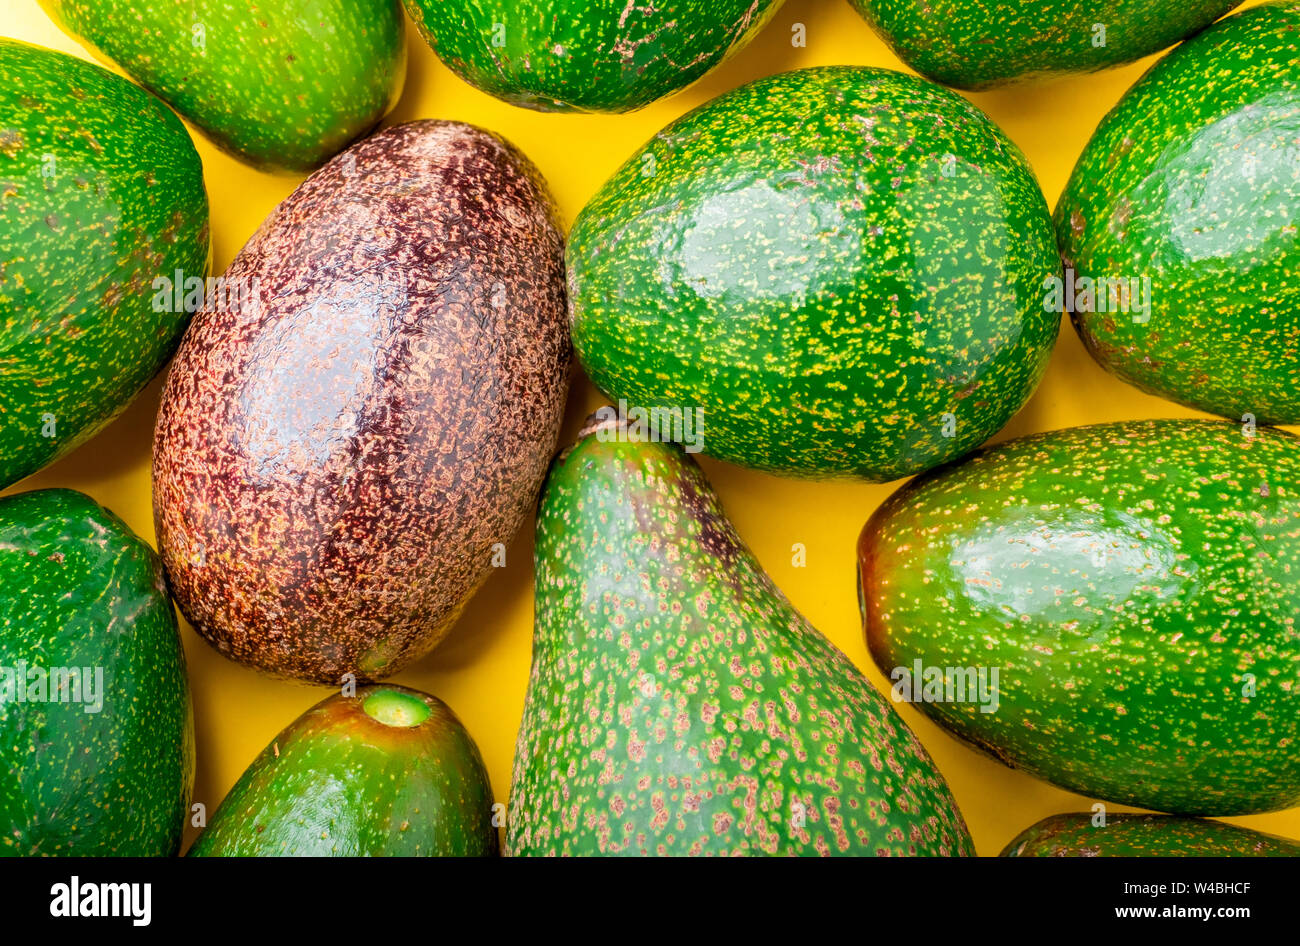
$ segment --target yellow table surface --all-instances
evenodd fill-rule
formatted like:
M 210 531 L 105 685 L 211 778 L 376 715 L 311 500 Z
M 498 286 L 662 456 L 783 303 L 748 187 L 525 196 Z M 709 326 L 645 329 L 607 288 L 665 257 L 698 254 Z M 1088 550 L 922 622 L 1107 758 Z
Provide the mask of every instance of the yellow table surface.
M 660 128 L 697 105 L 761 76 L 808 66 L 842 63 L 905 68 L 843 0 L 788 0 L 765 30 L 741 52 L 687 91 L 629 115 L 597 116 L 543 114 L 512 107 L 470 87 L 444 67 L 413 30 L 408 28 L 409 66 L 404 95 L 385 125 L 428 117 L 466 121 L 503 134 L 528 154 L 549 181 L 567 225 L 610 173 Z M 889 684 L 868 656 L 857 611 L 854 551 L 859 528 L 897 484 L 819 483 L 780 478 L 705 459 L 702 464 L 741 535 L 788 598 L 886 693 Z M 440 648 L 392 680 L 437 695 L 453 708 L 478 742 L 498 801 L 507 801 L 514 744 L 528 678 L 532 623 L 532 529 L 529 525 L 508 550 L 507 567 L 494 573 Z M 252 759 L 288 722 L 332 691 L 273 680 L 225 659 L 182 623 L 196 714 L 197 772 L 194 798 L 212 812 Z M 1155 58 L 1099 74 L 968 95 L 1025 151 L 1053 207 L 1074 163 L 1100 119 Z M 962 745 L 905 703 L 900 711 L 931 753 L 950 784 L 982 855 L 995 855 L 1016 833 L 1052 813 L 1089 810 L 1094 802 L 1002 766 Z M 115 423 L 70 455 L 8 491 L 67 486 L 87 493 L 119 515 L 138 533 L 153 542 L 149 470 L 152 432 L 161 390 L 156 378 Z M 1102 371 L 1085 352 L 1067 319 L 1041 388 L 994 440 L 1087 423 L 1198 414 L 1133 389 Z M 211 206 L 215 274 L 223 271 L 252 232 L 300 179 L 260 173 L 221 153 L 191 128 L 203 161 Z M 34 0 L 3 0 L 0 34 L 93 58 L 53 25 Z M 571 440 L 584 416 L 605 401 L 583 377 L 576 377 L 561 442 Z M 1300 839 L 1300 808 L 1227 821 Z M 791 45 L 795 23 L 806 25 L 807 47 Z M 792 566 L 792 544 L 806 546 L 806 566 Z

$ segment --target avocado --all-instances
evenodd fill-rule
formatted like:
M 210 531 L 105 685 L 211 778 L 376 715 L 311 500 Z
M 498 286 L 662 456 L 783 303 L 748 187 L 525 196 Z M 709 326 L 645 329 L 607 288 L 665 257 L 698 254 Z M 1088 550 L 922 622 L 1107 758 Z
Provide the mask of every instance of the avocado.
M 1300 707 L 1300 640 L 1294 628 L 1300 604 L 1300 440 L 1282 431 L 1214 421 L 1164 420 L 1093 425 L 1017 439 L 916 479 L 890 497 L 870 518 L 859 539 L 859 593 L 869 648 L 899 698 L 908 699 L 952 733 L 1006 763 L 1067 789 L 1104 800 L 1183 815 L 1235 815 L 1284 809 L 1300 803 Z M 971 678 L 992 684 L 989 700 L 970 700 Z
M 176 619 L 157 555 L 118 518 L 83 494 L 60 488 L 0 497 L 0 759 L 0 856 L 172 856 L 178 852 L 194 778 L 194 737 L 192 707 Z
M 578 215 L 567 248 L 570 314 L 575 349 L 591 380 L 630 415 L 647 413 L 647 426 L 676 441 L 689 423 L 704 454 L 766 471 L 802 476 L 856 476 L 883 482 L 917 472 L 973 449 L 999 429 L 1028 398 L 1045 370 L 1061 317 L 1044 303 L 1044 285 L 1061 271 L 1047 206 L 1025 158 L 983 113 L 955 94 L 920 79 L 881 69 L 826 66 L 761 79 L 707 103 L 664 129 L 610 178 Z
M 227 795 L 189 851 L 189 856 L 492 856 L 499 854 L 490 783 L 477 747 L 459 720 L 443 702 L 428 694 L 396 685 L 359 687 L 353 695 L 336 694 L 315 705 L 287 727 L 258 756 Z
M 636 109 L 685 88 L 744 46 L 780 8 L 782 0 L 674 0 L 670 4 L 617 0 L 402 0 L 419 33 L 453 72 L 480 90 L 515 105 L 545 111 L 590 112 L 623 112 Z
M 1060 248 L 1073 279 L 1094 284 L 1093 294 L 1076 295 L 1072 319 L 1088 351 L 1111 373 L 1145 391 L 1212 414 L 1270 424 L 1300 423 L 1300 3 L 1294 1 L 1253 7 L 1224 20 L 1174 50 L 1145 75 L 1105 117 L 1082 154 L 1055 212 Z M 1124 286 L 1136 286 L 1149 298 L 1149 306 L 1136 312 L 1125 306 Z
M 38 0 L 53 20 L 66 32 L 167 102 L 225 151 L 262 169 L 302 173 L 313 169 L 377 125 L 399 98 L 405 74 L 404 22 L 399 0 L 321 0 L 260 3 L 202 0 Z
M 208 206 L 200 159 L 179 118 L 153 97 L 101 67 L 58 52 L 0 37 L 0 75 L 4 75 L 5 93 L 0 99 L 0 488 L 13 484 L 73 449 L 106 426 L 160 369 L 174 349 L 197 302 L 169 290 L 174 280 L 202 287 L 209 261 Z
M 855 666 L 792 607 L 737 535 L 698 466 L 675 445 L 642 440 L 607 408 L 591 419 L 576 444 L 558 458 L 543 490 L 537 520 L 535 624 L 531 673 L 516 751 L 505 848 L 511 855 L 973 855 L 971 838 L 946 784 L 920 743 Z
M 447 633 L 467 599 L 492 571 L 533 506 L 558 438 L 572 357 L 565 325 L 562 234 L 545 183 L 527 159 L 499 137 L 463 124 L 423 120 L 390 128 L 355 145 L 303 182 L 255 233 L 227 270 L 224 296 L 198 313 L 167 375 L 155 433 L 152 476 L 155 524 L 173 595 L 195 629 L 228 657 L 278 675 L 325 684 L 389 676 L 433 648 Z
M 1300 856 L 1300 843 L 1217 821 L 1164 815 L 1134 814 L 1109 814 L 1104 825 L 1094 825 L 1091 813 L 1055 815 L 1044 819 L 1027 829 L 1010 842 L 1000 855 L 1004 857 L 1233 857 Z
M 1039 0 L 926 0 L 850 0 L 851 4 L 904 63 L 926 77 L 949 86 L 971 90 L 986 89 L 1028 79 L 1092 72 L 1135 61 L 1165 48 L 1198 31 L 1240 4 L 1242 0 Z

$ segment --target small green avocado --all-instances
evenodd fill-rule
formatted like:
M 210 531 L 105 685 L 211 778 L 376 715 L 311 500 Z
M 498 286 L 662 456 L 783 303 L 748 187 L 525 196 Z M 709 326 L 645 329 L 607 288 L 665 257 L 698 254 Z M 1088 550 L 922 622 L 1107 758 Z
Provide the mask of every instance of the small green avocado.
M 491 789 L 479 751 L 459 720 L 443 702 L 425 693 L 393 685 L 359 687 L 354 695 L 335 695 L 317 704 L 280 733 L 240 777 L 189 852 L 189 856 L 493 856 L 499 853 Z
M 1046 818 L 1027 829 L 1010 842 L 1000 856 L 1015 857 L 1300 857 L 1300 842 L 1258 832 L 1217 821 L 1173 816 L 1138 814 L 1108 814 L 1104 825 L 1095 825 L 1091 813 L 1057 815 Z

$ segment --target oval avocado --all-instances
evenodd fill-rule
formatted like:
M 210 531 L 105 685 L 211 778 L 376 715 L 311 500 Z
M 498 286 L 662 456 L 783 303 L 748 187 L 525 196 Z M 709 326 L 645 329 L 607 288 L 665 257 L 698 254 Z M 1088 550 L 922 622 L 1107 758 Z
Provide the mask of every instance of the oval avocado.
M 774 472 L 813 477 L 850 475 L 884 481 L 914 473 L 971 450 L 997 431 L 1027 399 L 1044 372 L 1061 318 L 1044 303 L 1046 282 L 1061 272 L 1047 206 L 1025 158 L 982 112 L 955 94 L 913 76 L 872 68 L 828 67 L 790 72 L 757 81 L 707 103 L 662 130 L 609 179 L 581 212 L 571 231 L 568 252 L 570 313 L 574 346 L 590 379 L 609 397 L 647 415 L 646 426 L 713 457 Z
M 193 719 L 184 656 L 158 556 L 118 518 L 82 493 L 55 488 L 0 497 L 0 758 L 0 856 L 172 856 L 178 852 L 194 779 Z
M 354 146 L 300 184 L 245 245 L 226 273 L 224 293 L 198 314 L 168 373 L 155 432 L 153 482 L 155 524 L 171 586 L 182 612 L 206 639 L 235 660 L 284 676 L 335 684 L 346 672 L 373 679 L 394 673 L 441 641 L 467 599 L 497 563 L 531 509 L 558 436 L 572 359 L 564 319 L 563 240 L 545 184 L 527 159 L 496 135 L 456 122 L 421 121 L 388 129 Z
M 399 98 L 405 74 L 404 21 L 399 0 L 278 0 L 269 4 L 215 0 L 39 0 L 54 22 L 98 55 L 115 64 L 203 131 L 216 145 L 240 159 L 267 170 L 308 172 L 376 126 Z
M 1011 857 L 1300 857 L 1300 842 L 1254 831 L 1218 821 L 1163 815 L 1135 814 L 1109 814 L 1104 825 L 1094 825 L 1092 813 L 1052 815 L 1028 828 L 1009 843 L 1000 856 Z
M 209 260 L 208 206 L 200 159 L 179 118 L 153 97 L 101 67 L 55 51 L 0 37 L 0 69 L 6 88 L 0 99 L 0 489 L 22 479 L 89 439 L 120 413 L 170 357 L 202 293 Z
M 187 856 L 465 856 L 497 856 L 499 849 L 490 784 L 478 748 L 455 714 L 436 697 L 408 688 L 384 685 L 358 688 L 353 696 L 336 694 L 315 705 L 287 727 L 257 757 L 226 796 Z
M 1235 815 L 1283 809 L 1300 803 L 1300 640 L 1295 629 L 1300 593 L 1300 440 L 1280 431 L 1221 422 L 1165 420 L 1095 425 L 1020 438 L 919 478 L 897 492 L 871 517 L 860 537 L 859 591 L 870 652 L 896 691 L 951 732 L 1012 766 L 1088 797 L 1178 814 Z M 972 681 L 980 685 L 980 699 L 971 699 Z
M 1242 0 L 1081 0 L 955 0 L 850 0 L 851 4 L 904 63 L 930 79 L 961 89 L 986 89 L 1028 79 L 1097 71 L 1141 59 L 1190 36 L 1240 4 Z
M 1105 117 L 1082 154 L 1055 212 L 1059 243 L 1074 285 L 1072 319 L 1085 346 L 1104 368 L 1142 390 L 1203 411 L 1237 419 L 1249 414 L 1259 423 L 1300 423 L 1300 3 L 1293 1 L 1257 6 L 1225 19 L 1171 52 L 1138 82 Z
M 622 112 L 637 109 L 688 86 L 744 46 L 778 10 L 783 0 L 676 0 L 654 3 L 612 0 L 403 0 L 420 34 L 451 70 L 477 88 L 514 105 L 546 111 Z

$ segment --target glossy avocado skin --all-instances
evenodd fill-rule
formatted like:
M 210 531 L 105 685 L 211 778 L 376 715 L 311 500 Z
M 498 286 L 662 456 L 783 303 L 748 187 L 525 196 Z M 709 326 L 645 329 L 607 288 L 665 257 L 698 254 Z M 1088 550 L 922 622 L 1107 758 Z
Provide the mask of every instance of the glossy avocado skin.
M 1023 437 L 917 479 L 892 496 L 869 520 L 859 541 L 860 593 L 869 648 L 884 674 L 913 666 L 997 668 L 1000 677 L 998 707 L 988 714 L 971 702 L 918 702 L 917 707 L 958 736 L 1014 767 L 1086 796 L 1176 814 L 1231 815 L 1286 809 L 1300 801 L 1300 715 L 1295 681 L 1300 669 L 1300 643 L 1294 629 L 1300 595 L 1300 440 L 1280 431 L 1221 422 L 1165 420 L 1098 425 Z
M 960 89 L 981 90 L 1033 78 L 1092 72 L 1133 61 L 1165 48 L 1194 33 L 1240 4 L 1241 0 L 1039 0 L 926 0 L 850 0 L 851 4 L 906 64 L 930 79 Z M 1095 26 L 1105 25 L 1104 44 Z
M 105 427 L 158 371 L 175 348 L 191 314 L 181 305 L 156 306 L 154 281 L 182 271 L 186 277 L 206 277 L 209 257 L 208 207 L 200 160 L 180 120 L 152 96 L 104 69 L 59 52 L 0 37 L 0 69 L 7 90 L 0 98 L 0 385 L 0 488 L 10 485 L 60 457 Z
M 674 445 L 606 441 L 613 428 L 598 421 L 556 462 L 543 493 L 537 523 L 535 625 L 532 668 L 515 758 L 506 847 L 511 855 L 967 855 L 975 853 L 968 831 L 943 778 L 910 730 L 849 660 L 795 611 L 740 540 L 699 468 Z
M 80 703 L 70 685 L 56 701 L 52 681 L 43 700 L 24 702 L 0 688 L 0 856 L 172 856 L 178 852 L 195 774 L 193 719 L 184 659 L 174 612 L 156 553 L 118 518 L 79 492 L 55 488 L 0 497 L 0 664 L 32 697 L 33 668 L 41 668 L 49 679 L 66 668 L 89 668 L 84 678 L 98 694 L 82 689 Z
M 1293 1 L 1251 8 L 1226 19 L 1180 46 L 1149 71 L 1104 119 L 1081 156 L 1055 213 L 1062 256 L 1080 277 L 1150 276 L 1152 305 L 1148 322 L 1122 312 L 1075 311 L 1072 319 L 1087 348 L 1105 369 L 1143 390 L 1196 409 L 1238 419 L 1249 413 L 1260 423 L 1300 423 L 1300 4 Z
M 1300 857 L 1300 843 L 1217 821 L 1148 814 L 1108 814 L 1105 826 L 1093 826 L 1091 813 L 1053 815 L 1028 828 L 1009 843 L 1000 856 L 1013 857 Z
M 410 689 L 387 685 L 358 688 L 354 696 L 334 695 L 314 706 L 279 734 L 252 763 L 210 818 L 208 825 L 189 851 L 188 856 L 494 856 L 499 853 L 489 780 L 476 744 L 450 709 L 435 697 Z M 363 710 L 368 697 L 380 690 L 406 694 L 424 702 L 432 711 L 418 726 L 388 726 Z
M 1060 318 L 1044 304 L 1046 280 L 1061 272 L 1046 204 L 1021 153 L 981 112 L 956 95 L 923 80 L 882 69 L 828 67 L 786 73 L 752 83 L 705 104 L 660 132 L 611 177 L 577 217 L 567 251 L 570 318 L 575 349 L 590 379 L 610 398 L 635 406 L 700 410 L 704 454 L 760 469 L 805 477 L 852 476 L 884 482 L 928 468 L 974 448 L 999 429 L 1028 398 L 1046 368 Z
M 686 87 L 746 44 L 779 9 L 783 0 L 672 0 L 655 3 L 609 0 L 403 0 L 419 32 L 448 67 L 476 88 L 515 105 L 545 111 L 588 112 L 623 112 L 640 108 Z
M 373 128 L 398 100 L 405 75 L 404 21 L 399 0 L 281 0 L 272 3 L 234 0 L 39 0 L 55 22 L 102 57 L 113 62 L 195 124 L 222 149 L 264 170 L 308 172 Z

